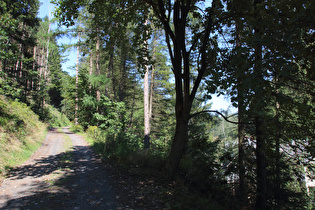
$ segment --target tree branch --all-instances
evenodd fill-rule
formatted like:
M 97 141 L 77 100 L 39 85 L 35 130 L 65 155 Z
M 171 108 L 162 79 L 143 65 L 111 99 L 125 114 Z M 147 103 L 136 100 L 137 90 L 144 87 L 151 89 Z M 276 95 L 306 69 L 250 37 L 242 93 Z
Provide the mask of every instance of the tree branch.
M 222 116 L 224 120 L 230 123 L 235 124 L 254 124 L 250 122 L 235 122 L 228 119 L 229 118 L 236 115 L 237 114 L 229 115 L 231 116 L 226 116 L 220 112 L 216 110 L 203 110 L 205 111 L 196 112 L 198 113 L 191 114 L 189 118 L 191 119 L 192 118 L 199 114 L 213 112 L 211 113 L 216 113 L 221 116 Z

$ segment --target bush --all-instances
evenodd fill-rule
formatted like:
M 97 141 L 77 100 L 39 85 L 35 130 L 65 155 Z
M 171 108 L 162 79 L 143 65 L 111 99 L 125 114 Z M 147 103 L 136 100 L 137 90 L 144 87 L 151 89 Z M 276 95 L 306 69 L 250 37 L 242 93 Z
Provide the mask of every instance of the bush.
M 75 125 L 71 127 L 70 130 L 70 131 L 75 133 L 82 132 L 83 132 L 83 127 L 80 125 Z

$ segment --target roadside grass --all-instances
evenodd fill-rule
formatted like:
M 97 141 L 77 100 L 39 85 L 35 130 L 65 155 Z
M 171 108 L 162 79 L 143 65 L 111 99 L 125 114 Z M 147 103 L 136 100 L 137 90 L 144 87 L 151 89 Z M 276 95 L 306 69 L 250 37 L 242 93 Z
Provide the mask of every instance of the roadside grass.
M 40 122 L 37 115 L 29 108 L 26 104 L 11 100 L 7 99 L 3 96 L 0 95 L 0 180 L 4 177 L 8 170 L 16 165 L 20 164 L 27 160 L 41 145 L 47 133 L 46 125 Z

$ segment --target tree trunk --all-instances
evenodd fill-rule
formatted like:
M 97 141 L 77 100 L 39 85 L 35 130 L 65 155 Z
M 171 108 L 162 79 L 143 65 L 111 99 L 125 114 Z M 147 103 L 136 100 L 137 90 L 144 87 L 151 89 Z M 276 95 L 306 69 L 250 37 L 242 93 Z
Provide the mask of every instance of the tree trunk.
M 150 108 L 149 95 L 149 68 L 147 65 L 144 77 L 144 145 L 145 149 L 148 149 L 150 144 L 150 125 L 149 112 Z
M 262 118 L 260 116 L 256 116 L 255 118 L 256 136 L 256 154 L 257 174 L 257 196 L 256 205 L 257 209 L 262 210 L 268 209 L 267 208 L 267 196 L 266 198 L 267 189 L 266 174 L 267 176 L 266 169 L 266 145 L 263 126 Z
M 125 100 L 126 93 L 125 92 L 126 81 L 127 75 L 126 77 L 127 71 L 126 65 L 127 59 L 127 51 L 123 50 L 123 52 L 121 54 L 121 73 L 120 77 L 121 77 L 119 84 L 119 92 L 118 97 L 120 102 Z
M 75 125 L 78 125 L 78 108 L 79 110 L 78 105 L 78 81 L 79 77 L 78 79 L 79 73 L 79 64 L 80 48 L 80 32 L 78 32 L 78 37 L 77 54 L 76 71 L 76 82 L 75 80 L 76 87 L 75 104 Z M 79 22 L 79 26 L 80 28 L 80 24 Z
M 245 156 L 244 151 L 245 127 L 245 123 L 244 125 L 245 120 L 244 116 L 245 112 L 244 99 L 244 87 L 242 80 L 244 77 L 244 71 L 242 63 L 241 65 L 238 65 L 236 70 L 237 72 L 237 91 L 238 113 L 238 156 L 239 182 L 239 186 L 238 195 L 241 203 L 245 204 L 247 199 L 246 198 L 245 172 L 245 164 L 244 160 Z M 238 18 L 235 22 L 236 28 L 236 47 L 237 49 L 241 47 L 241 31 L 239 19 Z M 239 57 L 242 54 L 238 54 Z
M 180 161 L 185 151 L 186 145 L 188 138 L 188 129 L 189 113 L 188 111 L 179 113 L 177 112 L 180 112 L 177 108 L 176 113 L 177 117 L 176 118 L 176 126 L 175 135 L 172 144 L 170 153 L 168 158 L 166 167 L 167 169 L 167 174 L 170 179 L 174 178 L 178 170 L 180 163 Z
M 115 74 L 114 73 L 114 47 L 112 47 L 112 49 L 109 60 L 109 70 L 111 74 L 112 78 L 112 89 L 114 97 L 114 100 L 117 101 L 116 83 L 117 83 Z
M 255 37 L 254 50 L 255 61 L 254 68 L 254 76 L 257 83 L 254 88 L 255 95 L 254 98 L 254 111 L 256 143 L 256 153 L 257 175 L 257 186 L 256 209 L 263 210 L 267 209 L 267 182 L 266 175 L 267 177 L 266 168 L 266 138 L 264 124 L 265 113 L 263 111 L 266 105 L 263 97 L 266 93 L 265 94 L 261 85 L 265 84 L 264 83 L 263 73 L 262 58 L 262 42 L 261 44 L 262 36 L 262 30 L 259 26 L 259 24 L 262 20 L 257 6 L 262 0 L 254 0 L 254 9 L 256 16 L 256 21 L 257 25 L 254 26 L 254 39 Z
M 89 71 L 89 76 L 91 77 L 92 76 L 93 68 L 93 51 L 91 46 L 90 52 L 90 56 Z M 93 93 L 92 92 L 92 89 L 91 82 L 89 84 L 89 94 Z
M 133 91 L 133 95 L 132 104 L 130 116 L 129 122 L 128 129 L 132 127 L 131 126 L 133 121 L 133 116 L 135 104 L 136 89 L 136 80 L 134 83 Z
M 151 124 L 152 115 L 153 107 L 153 100 L 154 84 L 154 66 L 152 67 L 150 83 L 150 88 L 149 92 L 150 92 L 149 109 L 149 120 Z
M 100 39 L 98 33 L 96 39 L 96 76 L 100 76 Z M 99 86 L 97 86 L 96 95 L 97 100 L 99 103 L 100 99 L 100 95 L 101 97 Z M 97 26 L 97 30 L 98 32 L 98 28 Z
M 150 95 L 149 84 L 149 68 L 148 63 L 145 68 L 144 81 L 144 148 L 147 149 L 150 147 L 150 100 L 149 93 Z M 146 20 L 145 25 L 149 24 L 148 23 L 148 20 Z M 149 40 L 145 40 L 145 44 L 147 44 Z M 145 58 L 146 62 L 148 59 L 146 56 Z M 148 33 L 147 31 L 146 33 Z
M 49 44 L 50 40 L 49 36 L 50 30 L 50 22 L 49 22 L 47 34 L 48 34 L 48 37 L 46 49 L 46 57 L 45 61 L 44 76 L 43 81 L 44 79 L 44 85 L 45 87 L 49 84 L 47 84 L 48 82 L 48 78 L 49 72 L 48 73 L 49 52 Z M 43 99 L 43 105 L 45 105 L 46 104 L 45 97 Z M 44 88 L 45 92 L 49 89 L 47 89 L 45 90 Z

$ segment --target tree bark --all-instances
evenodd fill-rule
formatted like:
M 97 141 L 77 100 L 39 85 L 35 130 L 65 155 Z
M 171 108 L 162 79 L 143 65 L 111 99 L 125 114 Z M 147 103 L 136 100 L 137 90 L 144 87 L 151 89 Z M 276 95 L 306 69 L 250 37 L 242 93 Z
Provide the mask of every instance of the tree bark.
M 167 171 L 167 174 L 170 179 L 174 178 L 178 170 L 180 163 L 180 161 L 185 151 L 186 145 L 188 138 L 188 130 L 189 112 L 185 111 L 183 113 L 179 113 L 179 109 L 182 109 L 182 107 L 178 107 L 176 113 L 177 117 L 176 118 L 176 127 L 174 139 L 173 139 L 170 153 L 168 158 L 166 167 Z
M 149 68 L 147 65 L 144 77 L 144 145 L 145 149 L 148 149 L 150 145 L 150 126 L 149 111 L 150 107 L 149 96 Z
M 238 195 L 241 203 L 245 204 L 246 203 L 247 203 L 246 195 L 245 174 L 245 163 L 244 161 L 245 157 L 244 150 L 245 128 L 245 123 L 244 125 L 245 120 L 244 115 L 245 115 L 244 94 L 243 80 L 244 76 L 244 70 L 242 65 L 238 65 L 236 70 L 237 72 L 237 77 L 236 75 L 237 83 L 237 91 L 238 113 L 238 156 L 239 182 L 239 186 Z M 236 47 L 238 50 L 241 46 L 241 28 L 239 19 L 238 18 L 235 22 L 236 32 Z M 238 54 L 239 57 L 242 54 Z
M 78 81 L 79 77 L 78 79 L 79 73 L 79 64 L 80 48 L 80 32 L 78 32 L 78 38 L 77 53 L 76 70 L 76 80 L 75 82 L 76 86 L 75 84 L 76 89 L 75 102 L 75 125 L 78 125 L 78 108 L 79 110 L 78 105 Z M 79 26 L 80 28 L 80 24 L 79 22 Z
M 256 40 L 254 43 L 254 51 L 255 60 L 254 69 L 254 76 L 257 83 L 254 88 L 255 93 L 254 100 L 255 107 L 254 110 L 255 127 L 256 143 L 256 153 L 257 175 L 257 188 L 256 205 L 256 209 L 263 210 L 267 209 L 267 197 L 266 160 L 266 137 L 264 127 L 264 111 L 265 106 L 264 97 L 264 93 L 261 85 L 264 84 L 263 72 L 262 59 L 262 30 L 260 26 L 262 19 L 260 15 L 259 9 L 257 6 L 262 0 L 254 0 L 254 11 L 256 15 L 255 20 L 256 25 L 254 27 L 254 39 Z
M 188 13 L 194 5 L 194 1 L 174 1 L 173 6 L 170 0 L 166 6 L 164 1 L 158 0 L 157 2 L 149 1 L 148 2 L 153 8 L 153 9 L 162 23 L 165 33 L 166 41 L 169 52 L 170 59 L 172 63 L 172 68 L 175 78 L 175 85 L 176 103 L 175 107 L 176 123 L 175 134 L 166 166 L 167 175 L 171 179 L 173 179 L 178 170 L 181 159 L 185 151 L 186 145 L 188 138 L 188 125 L 192 103 L 196 95 L 198 88 L 206 70 L 207 62 L 207 49 L 209 42 L 210 29 L 212 28 L 212 16 L 210 15 L 206 21 L 204 30 L 201 36 L 200 36 L 195 40 L 188 44 L 194 46 L 199 40 L 202 44 L 198 47 L 198 51 L 200 58 L 198 68 L 198 76 L 192 83 L 190 68 L 191 51 L 187 45 L 186 47 L 186 26 L 188 21 Z M 172 16 L 172 23 L 174 27 L 170 26 L 171 14 Z M 189 85 L 193 84 L 192 90 Z M 215 0 L 211 3 L 214 4 Z
M 92 76 L 93 68 L 93 51 L 91 46 L 90 52 L 90 56 L 89 69 L 89 76 Z M 91 95 L 92 90 L 91 81 L 89 84 L 89 92 Z
M 100 76 L 100 39 L 98 34 L 97 32 L 96 41 L 96 76 Z M 96 95 L 97 100 L 99 103 L 100 99 L 100 95 L 101 97 L 99 86 L 97 86 Z M 99 30 L 97 26 L 97 31 Z
M 149 93 L 150 95 L 149 84 L 149 68 L 148 63 L 145 67 L 144 82 L 144 147 L 145 149 L 149 149 L 150 145 L 150 100 Z M 148 20 L 146 20 L 145 25 L 149 24 L 148 23 Z M 147 42 L 149 41 L 145 40 L 145 44 L 147 44 Z M 146 56 L 145 60 L 148 61 L 148 59 Z M 148 33 L 147 31 L 146 33 Z
M 256 137 L 256 154 L 257 174 L 257 191 L 256 204 L 256 208 L 260 210 L 264 210 L 267 209 L 267 199 L 266 192 L 267 194 L 267 189 L 266 174 L 267 176 L 266 169 L 266 146 L 262 119 L 259 115 L 255 117 Z

